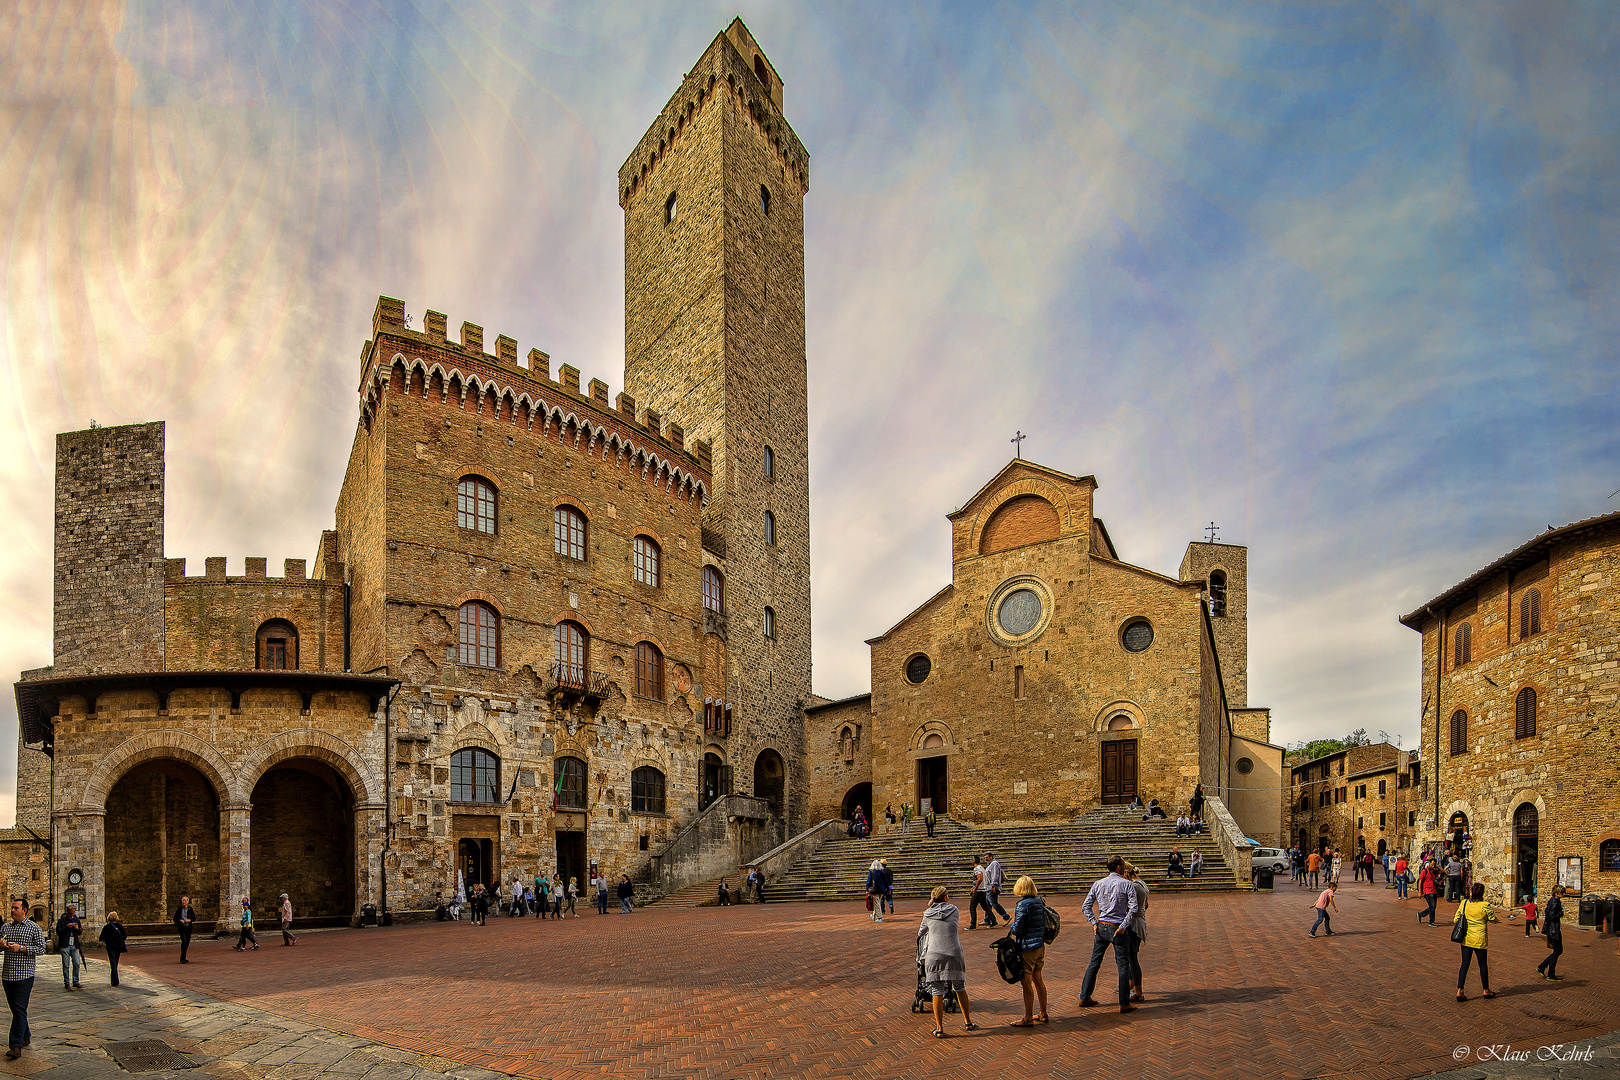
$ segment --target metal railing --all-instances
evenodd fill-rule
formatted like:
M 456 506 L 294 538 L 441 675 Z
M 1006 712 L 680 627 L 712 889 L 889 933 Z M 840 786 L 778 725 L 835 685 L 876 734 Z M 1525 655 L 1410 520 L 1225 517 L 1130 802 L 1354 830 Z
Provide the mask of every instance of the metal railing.
M 559 662 L 552 664 L 551 677 L 557 688 L 566 691 L 573 691 L 588 697 L 602 699 L 608 696 L 609 676 L 604 673 L 589 670 L 582 665 Z

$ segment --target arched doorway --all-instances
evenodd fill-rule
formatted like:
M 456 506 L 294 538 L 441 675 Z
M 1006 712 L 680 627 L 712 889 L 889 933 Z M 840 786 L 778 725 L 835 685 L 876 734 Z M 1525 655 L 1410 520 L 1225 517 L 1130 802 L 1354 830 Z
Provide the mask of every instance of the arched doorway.
M 760 753 L 756 760 L 754 768 L 753 788 L 755 797 L 763 799 L 769 803 L 773 810 L 781 812 L 785 777 L 785 769 L 781 756 L 772 749 L 766 749 Z
M 219 911 L 223 873 L 219 850 L 220 818 L 218 797 L 209 781 L 193 767 L 172 759 L 154 759 L 135 766 L 111 788 L 106 801 L 105 838 L 105 894 L 107 911 L 117 910 L 130 933 L 172 932 L 171 912 L 186 894 L 201 917 L 210 918 Z M 105 912 L 79 912 L 99 923 Z
M 851 787 L 845 796 L 842 804 L 841 817 L 845 820 L 853 820 L 856 808 L 860 807 L 864 812 L 867 823 L 870 825 L 872 820 L 872 785 L 868 783 L 860 783 Z
M 276 764 L 258 779 L 251 796 L 250 878 L 260 912 L 270 912 L 279 893 L 288 893 L 297 919 L 304 924 L 344 925 L 355 916 L 354 797 L 346 781 L 330 766 L 311 758 L 292 758 Z
M 1365 853 L 1366 849 L 1366 841 L 1364 836 L 1358 836 L 1357 841 L 1357 854 L 1359 855 Z
M 1539 832 L 1539 814 L 1534 804 L 1523 803 L 1515 811 L 1513 822 L 1515 853 L 1515 904 L 1522 904 L 1535 897 L 1537 880 Z
M 1386 839 L 1380 838 L 1377 844 L 1377 856 L 1382 859 L 1388 852 L 1388 845 Z
M 1459 811 L 1452 814 L 1448 823 L 1448 830 L 1450 834 L 1450 840 L 1451 854 L 1458 859 L 1462 858 L 1465 848 L 1465 840 L 1468 835 L 1469 822 L 1466 814 Z
M 699 811 L 705 809 L 725 793 L 726 783 L 726 768 L 722 759 L 717 753 L 709 752 L 704 754 L 699 806 Z
M 931 752 L 937 755 L 918 758 L 916 769 L 916 796 L 915 813 L 921 815 L 927 807 L 931 807 L 934 813 L 944 815 L 947 809 L 948 756 L 946 756 L 944 737 L 935 731 L 924 738 L 921 749 L 926 754 Z

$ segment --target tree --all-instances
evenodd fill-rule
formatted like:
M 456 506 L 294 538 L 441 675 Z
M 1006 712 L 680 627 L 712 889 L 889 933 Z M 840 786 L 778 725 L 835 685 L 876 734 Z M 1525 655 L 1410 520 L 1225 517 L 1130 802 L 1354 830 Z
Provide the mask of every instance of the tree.
M 1346 748 L 1346 744 L 1338 739 L 1325 739 L 1312 741 L 1306 744 L 1304 752 L 1308 760 L 1313 760 L 1328 755 L 1336 753 Z
M 1371 741 L 1365 728 L 1358 728 L 1345 737 L 1343 741 L 1344 746 L 1349 747 L 1365 746 L 1370 745 Z

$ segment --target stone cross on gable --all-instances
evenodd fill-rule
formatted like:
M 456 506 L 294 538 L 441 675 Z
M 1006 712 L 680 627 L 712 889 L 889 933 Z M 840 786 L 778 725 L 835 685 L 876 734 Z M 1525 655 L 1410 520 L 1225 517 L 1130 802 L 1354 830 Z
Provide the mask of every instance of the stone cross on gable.
M 1218 526 L 1212 521 L 1204 528 L 1208 535 L 1208 542 L 1213 543 L 1218 542 Z
M 1021 442 L 1028 437 L 1019 429 L 1010 441 L 1015 444 L 1015 457 L 1021 459 Z

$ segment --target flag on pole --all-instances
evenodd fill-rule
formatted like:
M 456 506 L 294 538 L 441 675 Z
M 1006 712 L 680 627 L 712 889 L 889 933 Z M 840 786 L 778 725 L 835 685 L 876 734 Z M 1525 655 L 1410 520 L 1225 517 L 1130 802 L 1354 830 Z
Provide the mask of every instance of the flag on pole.
M 512 782 L 506 802 L 509 804 L 515 796 L 515 790 L 518 783 L 518 771 L 514 770 Z
M 554 812 L 557 808 L 561 790 L 567 770 L 566 761 L 559 770 L 558 773 L 551 807 Z

